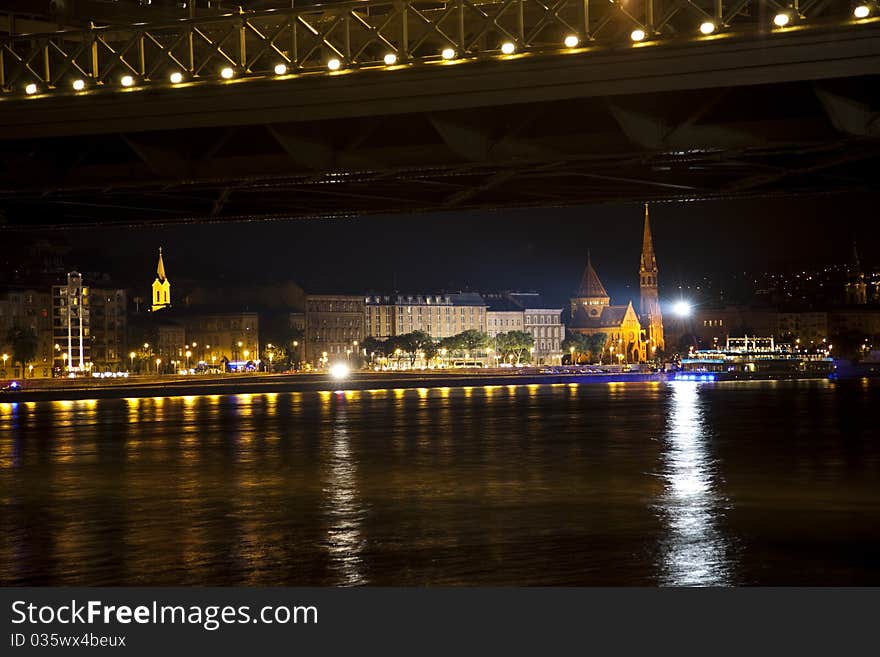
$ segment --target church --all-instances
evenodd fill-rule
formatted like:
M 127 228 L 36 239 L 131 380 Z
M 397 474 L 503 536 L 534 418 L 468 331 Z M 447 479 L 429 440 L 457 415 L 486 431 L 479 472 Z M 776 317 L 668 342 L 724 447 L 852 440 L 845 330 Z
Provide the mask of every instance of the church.
M 576 297 L 571 298 L 571 320 L 568 331 L 585 335 L 605 334 L 606 340 L 602 356 L 612 361 L 616 358 L 622 362 L 639 363 L 655 359 L 665 349 L 662 316 L 658 292 L 658 271 L 650 225 L 648 203 L 645 208 L 642 249 L 639 270 L 640 297 L 638 314 L 631 301 L 624 305 L 613 305 L 594 267 L 589 252 L 585 269 Z

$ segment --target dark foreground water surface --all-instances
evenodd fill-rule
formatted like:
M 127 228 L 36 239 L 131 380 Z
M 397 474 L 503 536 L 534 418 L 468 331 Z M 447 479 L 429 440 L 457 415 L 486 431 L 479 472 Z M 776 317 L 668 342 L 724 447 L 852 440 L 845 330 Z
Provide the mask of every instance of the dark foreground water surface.
M 8 585 L 187 585 L 191 584 L 294 585 L 880 585 L 880 381 L 847 382 L 649 383 L 448 388 L 328 393 L 294 393 L 0 404 L 0 583 Z

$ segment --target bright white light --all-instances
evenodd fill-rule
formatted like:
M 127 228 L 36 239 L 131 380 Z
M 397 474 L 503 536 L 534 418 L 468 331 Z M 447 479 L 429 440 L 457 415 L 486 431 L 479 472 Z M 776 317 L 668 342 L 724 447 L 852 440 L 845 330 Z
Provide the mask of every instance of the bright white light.
M 704 21 L 699 28 L 701 33 L 705 35 L 711 34 L 715 31 L 716 27 L 715 23 L 711 21 Z
M 869 6 L 863 4 L 855 7 L 853 13 L 855 18 L 860 19 L 866 18 L 870 15 L 871 11 Z
M 570 35 L 565 38 L 564 43 L 566 47 L 570 48 L 574 48 L 579 44 L 579 40 L 577 36 L 573 35 Z
M 183 77 L 182 73 L 178 72 L 173 72 L 170 76 L 169 78 L 172 84 L 178 84 L 183 81 Z
M 789 23 L 791 19 L 790 15 L 786 12 L 781 12 L 775 16 L 773 20 L 774 24 L 778 27 L 784 27 Z
M 336 363 L 330 367 L 330 372 L 331 376 L 336 379 L 343 379 L 348 376 L 350 371 L 348 366 L 344 363 Z
M 29 95 L 35 94 L 38 91 L 37 86 L 35 83 L 31 83 L 25 86 L 25 92 Z
M 384 56 L 384 63 L 389 66 L 394 65 L 397 61 L 397 56 L 393 53 L 389 53 Z
M 441 55 L 443 59 L 448 60 L 454 59 L 456 55 L 455 50 L 451 48 L 446 48 L 442 51 Z
M 131 87 L 134 83 L 134 79 L 131 75 L 126 75 L 121 78 L 120 82 L 122 86 L 127 87 Z
M 680 317 L 686 317 L 690 316 L 692 312 L 691 304 L 684 300 L 674 303 L 673 310 L 674 314 Z
M 77 91 L 82 91 L 85 87 L 85 82 L 80 79 L 76 79 L 72 84 L 73 89 Z
M 333 58 L 327 62 L 328 69 L 335 71 L 340 69 L 341 63 L 339 59 Z
M 632 41 L 638 42 L 643 40 L 646 36 L 645 31 L 641 29 L 637 29 L 631 32 L 631 37 Z
M 234 76 L 234 72 L 232 68 L 228 67 L 226 67 L 221 70 L 221 77 L 225 79 L 230 79 Z
M 513 54 L 515 50 L 515 45 L 511 42 L 506 42 L 501 45 L 501 50 L 503 54 L 508 55 Z
M 284 75 L 287 71 L 287 67 L 284 63 L 280 63 L 274 66 L 274 73 L 277 75 Z

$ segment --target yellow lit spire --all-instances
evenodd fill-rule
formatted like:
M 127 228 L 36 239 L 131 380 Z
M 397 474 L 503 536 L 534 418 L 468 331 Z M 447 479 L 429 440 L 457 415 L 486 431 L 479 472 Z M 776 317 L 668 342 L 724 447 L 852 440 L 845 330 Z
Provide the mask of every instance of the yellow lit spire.
M 159 254 L 157 270 L 157 277 L 160 282 L 164 282 L 166 279 L 164 264 L 162 254 L 162 247 L 159 247 Z
M 152 284 L 151 299 L 151 310 L 154 312 L 171 306 L 171 289 L 170 282 L 167 278 L 165 270 L 161 246 L 159 249 L 159 257 L 157 267 L 156 278 Z

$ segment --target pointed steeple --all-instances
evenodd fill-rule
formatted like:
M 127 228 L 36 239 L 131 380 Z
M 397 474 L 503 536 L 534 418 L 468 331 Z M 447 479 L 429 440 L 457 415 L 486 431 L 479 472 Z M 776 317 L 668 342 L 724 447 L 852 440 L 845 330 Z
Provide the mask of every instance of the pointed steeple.
M 166 280 L 166 276 L 162 254 L 162 247 L 159 247 L 159 255 L 157 269 L 157 277 L 160 282 L 164 282 Z
M 591 256 L 588 250 L 586 267 L 580 283 L 578 291 L 578 297 L 585 298 L 595 297 L 600 298 L 608 298 L 608 294 L 591 263 Z
M 657 266 L 650 224 L 648 202 L 644 203 L 644 217 L 643 242 L 640 263 L 640 272 L 657 272 Z
M 852 252 L 849 264 L 849 268 L 850 272 L 860 272 L 861 268 L 855 238 L 852 245 Z
M 160 246 L 159 251 L 159 255 L 156 273 L 156 279 L 152 282 L 151 299 L 151 311 L 154 312 L 171 306 L 171 285 L 166 275 L 163 258 L 162 249 Z

